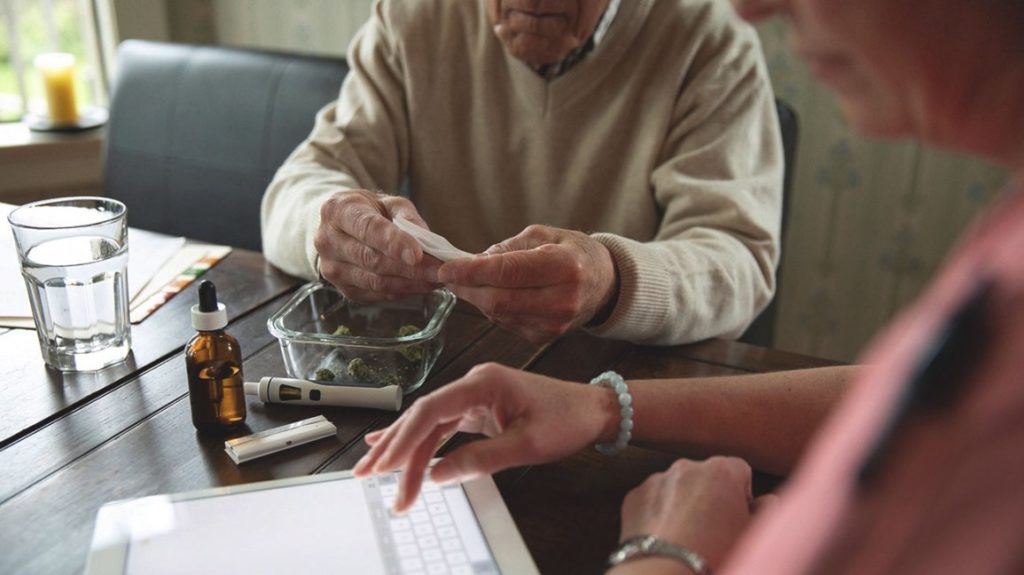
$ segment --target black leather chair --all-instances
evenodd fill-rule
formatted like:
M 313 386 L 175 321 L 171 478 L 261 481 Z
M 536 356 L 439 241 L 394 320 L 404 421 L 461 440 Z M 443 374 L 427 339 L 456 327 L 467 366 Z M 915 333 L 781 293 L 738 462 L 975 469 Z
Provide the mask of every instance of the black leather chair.
M 256 250 L 261 249 L 259 212 L 261 197 L 277 168 L 311 130 L 317 110 L 336 97 L 349 66 L 343 60 L 218 47 L 196 46 L 129 40 L 119 47 L 117 74 L 112 97 L 105 155 L 105 193 L 126 203 L 130 226 Z
M 795 110 L 785 101 L 775 100 L 780 124 L 784 155 L 783 205 L 780 232 L 780 246 L 786 236 L 787 224 L 799 129 L 798 119 Z M 776 275 L 776 292 L 771 302 L 752 323 L 741 337 L 739 341 L 770 347 L 774 345 L 774 332 L 778 309 L 779 291 L 782 279 L 782 259 L 780 259 Z M 785 256 L 784 249 L 781 256 Z

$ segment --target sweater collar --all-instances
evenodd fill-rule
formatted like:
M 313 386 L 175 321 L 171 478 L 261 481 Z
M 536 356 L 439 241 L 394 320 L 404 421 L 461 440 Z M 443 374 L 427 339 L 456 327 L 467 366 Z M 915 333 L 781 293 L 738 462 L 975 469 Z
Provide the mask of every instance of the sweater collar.
M 617 65 L 632 49 L 654 5 L 655 0 L 631 0 L 618 3 L 617 12 L 614 16 L 614 26 L 608 25 L 602 32 L 602 42 L 590 54 L 560 76 L 550 80 L 541 77 L 528 65 L 502 48 L 502 52 L 517 91 L 543 115 L 567 105 L 596 88 L 613 70 L 617 69 Z
M 621 0 L 611 0 L 606 8 L 593 32 L 583 44 L 572 51 L 559 62 L 541 65 L 533 67 L 534 71 L 542 77 L 549 80 L 559 77 L 584 58 L 601 43 L 619 10 Z

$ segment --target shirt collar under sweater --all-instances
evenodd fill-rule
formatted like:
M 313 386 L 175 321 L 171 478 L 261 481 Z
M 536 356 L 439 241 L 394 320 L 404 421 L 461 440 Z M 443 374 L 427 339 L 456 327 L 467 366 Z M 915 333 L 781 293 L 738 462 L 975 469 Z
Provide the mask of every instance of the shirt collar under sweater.
M 557 63 L 541 65 L 533 68 L 538 74 L 548 80 L 556 78 L 566 72 L 579 62 L 601 42 L 619 9 L 621 0 L 611 0 L 593 33 L 583 44 L 572 51 L 564 58 Z

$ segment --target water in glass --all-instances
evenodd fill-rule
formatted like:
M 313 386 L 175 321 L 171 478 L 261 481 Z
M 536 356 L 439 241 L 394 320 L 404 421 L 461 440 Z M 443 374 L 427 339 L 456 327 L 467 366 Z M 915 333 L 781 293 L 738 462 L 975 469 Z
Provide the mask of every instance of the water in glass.
M 43 357 L 47 364 L 65 371 L 86 371 L 99 369 L 123 360 L 130 350 L 127 277 L 128 247 L 123 205 L 112 200 L 84 198 L 80 200 L 64 200 L 59 204 L 29 205 L 11 215 L 11 219 Z
M 128 345 L 127 289 L 126 272 L 128 253 L 126 247 L 104 237 L 70 237 L 45 242 L 29 250 L 23 263 L 23 271 L 41 340 L 45 338 L 43 349 L 52 356 L 46 361 L 59 367 L 63 357 L 71 358 L 75 365 L 67 367 L 84 370 L 95 369 L 124 358 Z

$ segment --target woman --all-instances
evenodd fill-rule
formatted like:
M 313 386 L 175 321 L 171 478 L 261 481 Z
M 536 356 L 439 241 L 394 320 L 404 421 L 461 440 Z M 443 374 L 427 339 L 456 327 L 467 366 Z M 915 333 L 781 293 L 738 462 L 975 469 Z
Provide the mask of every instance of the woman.
M 623 503 L 621 563 L 611 573 L 691 573 L 713 568 L 718 573 L 866 573 L 1021 572 L 1024 554 L 1018 538 L 1024 527 L 1024 386 L 1019 385 L 1024 366 L 1024 38 L 1024 4 L 1018 0 L 736 0 L 739 11 L 749 19 L 779 13 L 790 19 L 795 47 L 822 81 L 835 91 L 848 121 L 865 134 L 891 137 L 913 135 L 937 146 L 964 150 L 1007 167 L 1015 178 L 1007 194 L 971 229 L 927 292 L 872 345 L 861 368 L 829 369 L 712 381 L 630 382 L 628 394 L 603 386 L 584 386 L 548 380 L 496 366 L 481 366 L 459 381 L 417 403 L 389 429 L 367 436 L 372 448 L 356 468 L 359 474 L 406 469 L 401 506 L 408 506 L 438 438 L 457 429 L 481 431 L 493 438 L 458 448 L 435 467 L 431 477 L 441 481 L 570 454 L 589 442 L 616 442 L 630 414 L 614 405 L 621 395 L 633 396 L 634 440 L 679 446 L 695 452 L 731 454 L 698 463 L 683 459 L 631 492 Z M 781 472 L 795 468 L 779 502 L 753 520 L 746 459 L 755 466 Z M 665 554 L 645 552 L 633 538 L 644 533 L 655 536 Z

